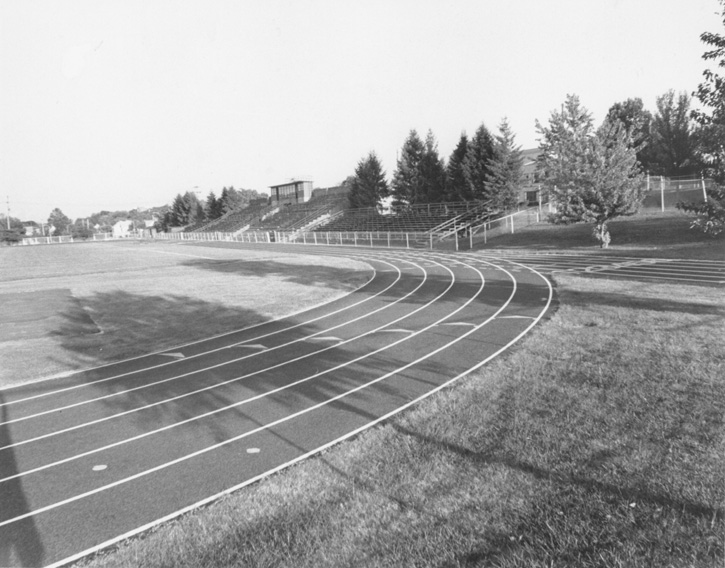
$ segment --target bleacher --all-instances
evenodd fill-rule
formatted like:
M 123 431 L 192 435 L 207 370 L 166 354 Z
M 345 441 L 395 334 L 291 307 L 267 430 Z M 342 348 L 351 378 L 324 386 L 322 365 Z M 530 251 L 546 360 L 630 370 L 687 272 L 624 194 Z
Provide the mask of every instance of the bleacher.
M 258 219 L 250 224 L 249 230 L 263 231 L 268 230 L 289 231 L 306 228 L 330 214 L 342 210 L 346 197 L 346 193 L 313 193 L 312 199 L 305 203 L 279 205 L 279 212 L 264 219 Z
M 454 202 L 450 203 L 436 203 L 405 206 L 392 209 L 389 213 L 383 214 L 375 208 L 354 209 L 348 210 L 334 218 L 328 223 L 314 230 L 322 232 L 379 232 L 426 233 L 459 217 L 463 220 L 469 212 L 472 216 L 480 212 L 481 204 L 474 202 Z
M 274 207 L 267 204 L 265 200 L 241 209 L 233 210 L 221 217 L 194 230 L 194 232 L 224 232 L 233 233 L 245 228 L 252 223 L 273 211 Z

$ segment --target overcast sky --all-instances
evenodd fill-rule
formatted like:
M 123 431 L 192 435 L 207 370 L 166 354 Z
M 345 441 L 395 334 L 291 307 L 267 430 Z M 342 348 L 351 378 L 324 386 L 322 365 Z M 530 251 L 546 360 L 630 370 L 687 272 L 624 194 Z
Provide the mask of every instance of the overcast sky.
M 0 5 L 0 197 L 4 214 L 8 197 L 12 217 L 43 222 L 55 206 L 74 219 L 94 212 L 163 205 L 187 190 L 219 193 L 223 185 L 261 190 L 296 177 L 310 176 L 316 188 L 336 185 L 353 172 L 358 161 L 374 149 L 390 178 L 395 168 L 396 153 L 413 127 L 423 136 L 431 128 L 438 141 L 441 155 L 448 158 L 463 130 L 471 135 L 482 122 L 493 132 L 506 115 L 523 148 L 537 147 L 536 118 L 544 123 L 570 92 L 577 94 L 599 123 L 613 103 L 637 96 L 654 112 L 656 97 L 669 89 L 693 91 L 702 78 L 704 45 L 698 38 L 703 31 L 723 32 L 717 0 L 210 0 L 1 0 Z

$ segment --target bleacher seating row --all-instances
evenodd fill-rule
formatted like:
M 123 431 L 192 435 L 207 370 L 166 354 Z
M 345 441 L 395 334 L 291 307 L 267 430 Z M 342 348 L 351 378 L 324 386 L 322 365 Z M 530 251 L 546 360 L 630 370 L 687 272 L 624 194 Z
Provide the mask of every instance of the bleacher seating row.
M 454 203 L 437 203 L 408 206 L 393 208 L 384 214 L 374 208 L 349 210 L 333 219 L 327 224 L 316 229 L 317 231 L 364 232 L 395 232 L 422 233 L 430 231 L 447 223 L 456 218 L 464 218 L 467 213 L 476 214 L 481 210 L 480 204 L 473 202 L 456 202 Z

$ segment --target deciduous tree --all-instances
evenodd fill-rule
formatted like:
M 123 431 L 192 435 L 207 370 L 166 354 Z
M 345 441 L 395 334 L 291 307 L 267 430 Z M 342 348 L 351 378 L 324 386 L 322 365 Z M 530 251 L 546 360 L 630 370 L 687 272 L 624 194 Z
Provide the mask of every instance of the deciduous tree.
M 48 225 L 53 227 L 52 234 L 56 236 L 69 234 L 70 227 L 72 223 L 71 219 L 66 216 L 59 208 L 54 208 L 51 212 L 48 219 Z
M 681 91 L 677 96 L 673 90 L 669 91 L 656 99 L 657 109 L 652 125 L 652 142 L 654 157 L 657 165 L 654 173 L 666 176 L 680 176 L 695 175 L 700 173 L 701 163 L 698 156 L 698 142 L 690 112 L 690 96 L 686 93 Z
M 548 128 L 536 123 L 542 137 L 540 161 L 544 176 L 544 183 L 558 209 L 553 220 L 560 223 L 585 222 L 593 224 L 593 234 L 604 248 L 611 242 L 607 224 L 611 219 L 636 212 L 644 196 L 645 188 L 644 180 L 631 139 L 631 131 L 625 128 L 621 122 L 606 120 L 598 130 L 594 131 L 590 112 L 580 105 L 578 97 L 571 94 L 560 112 L 552 111 Z
M 720 184 L 725 185 L 725 75 L 718 74 L 717 69 L 725 74 L 725 33 L 704 32 L 700 37 L 703 42 L 712 48 L 703 54 L 703 60 L 712 62 L 716 66 L 716 70 L 707 69 L 703 72 L 704 80 L 698 87 L 694 94 L 703 106 L 703 109 L 696 109 L 692 111 L 692 116 L 702 126 L 701 143 L 706 174 Z M 720 0 L 723 25 L 725 31 L 725 0 Z
M 631 98 L 622 102 L 618 102 L 611 106 L 606 117 L 610 122 L 619 121 L 629 130 L 633 146 L 636 150 L 638 160 L 642 167 L 643 171 L 654 173 L 657 168 L 653 145 L 652 128 L 653 117 L 651 112 L 645 109 L 641 98 Z

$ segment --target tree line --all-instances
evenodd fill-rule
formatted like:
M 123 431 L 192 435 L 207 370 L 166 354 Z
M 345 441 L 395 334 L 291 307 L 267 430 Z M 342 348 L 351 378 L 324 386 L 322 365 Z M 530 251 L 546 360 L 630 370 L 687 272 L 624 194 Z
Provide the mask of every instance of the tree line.
M 447 162 L 439 156 L 435 135 L 429 130 L 423 141 L 415 129 L 411 130 L 400 151 L 392 181 L 388 184 L 381 162 L 373 150 L 359 162 L 354 173 L 344 183 L 348 188 L 349 206 L 356 208 L 377 206 L 381 200 L 390 197 L 394 207 L 432 203 L 476 200 L 490 202 L 493 208 L 505 210 L 516 205 L 518 188 L 522 177 L 523 160 L 521 147 L 515 143 L 515 137 L 506 118 L 500 123 L 498 135 L 493 135 L 484 124 L 480 124 L 471 140 L 464 131 Z
M 188 191 L 183 194 L 177 194 L 169 208 L 165 211 L 156 224 L 157 230 L 166 231 L 173 227 L 183 227 L 189 225 L 199 225 L 218 219 L 230 211 L 241 209 L 248 206 L 250 201 L 268 197 L 256 190 L 242 189 L 236 189 L 232 185 L 228 188 L 224 186 L 218 198 L 212 189 L 204 201 L 199 200 L 195 192 Z
M 725 78 L 708 69 L 703 74 L 705 79 L 693 94 L 700 102 L 702 109 L 691 109 L 693 98 L 687 93 L 670 90 L 656 98 L 656 112 L 646 110 L 640 97 L 612 104 L 601 126 L 595 127 L 592 115 L 576 95 L 568 95 L 560 110 L 552 111 L 547 124 L 536 122 L 539 144 L 536 173 L 544 193 L 558 208 L 551 221 L 559 223 L 588 222 L 593 224 L 593 234 L 604 248 L 610 241 L 607 222 L 616 217 L 638 211 L 646 190 L 645 175 L 673 177 L 700 176 L 711 178 L 720 185 L 725 184 Z M 486 201 L 492 210 L 505 211 L 516 206 L 522 179 L 522 152 L 505 118 L 495 136 L 482 123 L 470 141 L 464 131 L 447 162 L 440 157 L 434 135 L 430 130 L 423 141 L 415 130 L 411 130 L 400 151 L 391 182 L 387 182 L 383 166 L 374 151 L 359 161 L 354 173 L 343 183 L 349 188 L 349 203 L 353 208 L 378 206 L 383 199 L 391 198 L 394 206 L 451 201 Z M 711 189 L 706 202 L 677 206 L 697 215 L 696 225 L 713 234 L 720 233 L 725 225 L 724 191 L 720 189 Z M 700 39 L 712 48 L 703 55 L 703 60 L 715 62 L 720 69 L 725 68 L 725 35 L 705 31 Z M 725 25 L 725 0 L 721 0 L 723 21 Z

